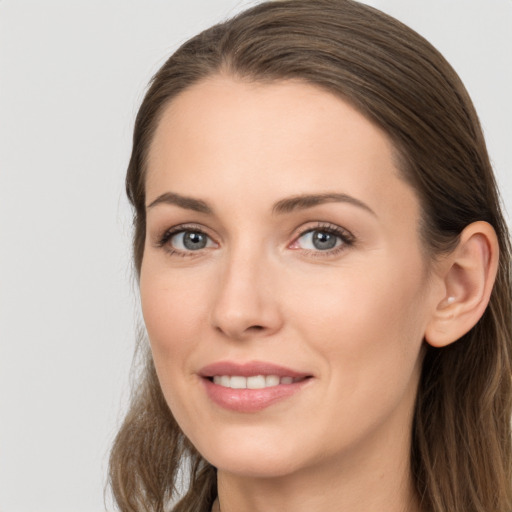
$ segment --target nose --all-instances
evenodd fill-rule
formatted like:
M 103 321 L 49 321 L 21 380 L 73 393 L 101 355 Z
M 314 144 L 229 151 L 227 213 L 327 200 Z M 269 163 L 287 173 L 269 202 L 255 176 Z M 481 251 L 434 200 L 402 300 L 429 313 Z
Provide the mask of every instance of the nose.
M 272 270 L 271 266 L 260 256 L 244 254 L 239 254 L 224 262 L 224 268 L 220 275 L 211 315 L 212 327 L 227 337 L 234 340 L 241 340 L 255 337 L 267 337 L 279 331 L 283 324 L 283 320 L 276 293 L 276 282 L 273 278 L 276 269 Z

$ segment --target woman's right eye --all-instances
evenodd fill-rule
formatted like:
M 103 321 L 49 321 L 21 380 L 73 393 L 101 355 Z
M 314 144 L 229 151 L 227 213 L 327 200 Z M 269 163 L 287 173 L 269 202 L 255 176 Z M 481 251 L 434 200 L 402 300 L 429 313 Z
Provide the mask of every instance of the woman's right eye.
M 182 252 L 199 251 L 199 250 L 211 247 L 215 247 L 216 245 L 210 237 L 201 231 L 195 230 L 182 230 L 167 235 L 162 245 L 170 245 L 172 250 Z

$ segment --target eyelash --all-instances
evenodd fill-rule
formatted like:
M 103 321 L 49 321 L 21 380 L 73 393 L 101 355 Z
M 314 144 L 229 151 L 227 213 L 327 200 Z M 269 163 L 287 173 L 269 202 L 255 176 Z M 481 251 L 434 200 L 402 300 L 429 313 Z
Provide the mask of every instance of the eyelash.
M 342 241 L 339 246 L 324 251 L 320 250 L 301 249 L 302 251 L 315 257 L 324 257 L 335 256 L 355 244 L 355 237 L 348 231 L 333 224 L 325 223 L 318 223 L 317 225 L 308 228 L 298 233 L 291 245 L 294 244 L 305 235 L 316 231 L 336 236 Z M 171 238 L 177 234 L 185 232 L 190 232 L 202 234 L 212 239 L 199 225 L 188 225 L 178 225 L 168 230 L 161 236 L 156 244 L 157 247 L 164 248 L 169 255 L 183 257 L 194 257 L 196 252 L 200 254 L 201 250 L 195 251 L 183 251 L 172 248 L 168 243 Z M 300 248 L 293 250 L 301 250 Z
M 201 252 L 199 251 L 183 251 L 175 249 L 171 246 L 168 243 L 174 235 L 184 232 L 188 232 L 199 233 L 211 238 L 204 230 L 201 226 L 197 225 L 189 224 L 184 225 L 179 225 L 172 228 L 164 232 L 164 233 L 159 239 L 157 243 L 157 247 L 164 248 L 167 253 L 172 256 L 187 257 L 191 257 L 195 256 L 194 252 Z
M 301 250 L 310 256 L 317 257 L 334 257 L 355 244 L 355 237 L 348 231 L 336 225 L 327 223 L 317 223 L 317 225 L 308 228 L 300 232 L 294 239 L 295 240 L 291 243 L 294 244 L 302 237 L 309 233 L 316 232 L 326 233 L 335 236 L 341 240 L 340 245 L 331 249 L 321 251 L 323 250 L 295 249 L 296 250 Z

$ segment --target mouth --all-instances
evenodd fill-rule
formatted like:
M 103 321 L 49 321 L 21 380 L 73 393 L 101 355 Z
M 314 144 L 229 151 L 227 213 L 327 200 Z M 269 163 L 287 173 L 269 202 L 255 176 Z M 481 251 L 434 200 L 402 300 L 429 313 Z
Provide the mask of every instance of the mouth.
M 297 377 L 285 376 L 281 377 L 277 375 L 256 375 L 247 377 L 238 375 L 216 375 L 207 379 L 219 386 L 234 389 L 263 389 L 276 386 L 293 384 L 311 378 L 307 376 L 303 377 Z
M 225 409 L 237 412 L 257 412 L 294 395 L 304 389 L 309 382 L 313 380 L 313 375 L 270 363 L 256 361 L 247 363 L 219 362 L 204 367 L 199 373 L 204 385 L 207 396 L 215 404 Z

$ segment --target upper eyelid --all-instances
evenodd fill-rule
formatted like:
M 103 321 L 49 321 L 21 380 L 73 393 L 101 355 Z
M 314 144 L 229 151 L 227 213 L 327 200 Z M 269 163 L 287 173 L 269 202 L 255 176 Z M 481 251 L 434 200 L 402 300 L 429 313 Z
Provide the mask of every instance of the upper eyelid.
M 306 228 L 302 228 L 303 224 L 300 228 L 295 228 L 290 232 L 289 237 L 297 237 L 312 231 L 319 230 L 333 231 L 332 232 L 345 234 L 348 238 L 354 238 L 351 232 L 345 228 L 333 223 L 322 221 L 314 221 L 315 225 Z M 195 231 L 203 233 L 211 237 L 209 229 L 200 224 L 192 223 L 182 223 L 164 230 L 159 237 L 160 238 L 169 234 L 176 234 L 183 231 Z
M 293 240 L 294 241 L 306 234 L 315 231 L 326 231 L 335 234 L 339 236 L 343 236 L 351 241 L 355 239 L 354 235 L 348 230 L 336 224 L 325 222 L 318 222 L 317 225 L 306 228 L 300 229 L 295 236 Z
M 166 233 L 169 232 L 194 231 L 203 232 L 209 231 L 207 228 L 199 224 L 193 223 L 181 223 L 183 224 L 178 224 L 169 228 L 165 230 Z

